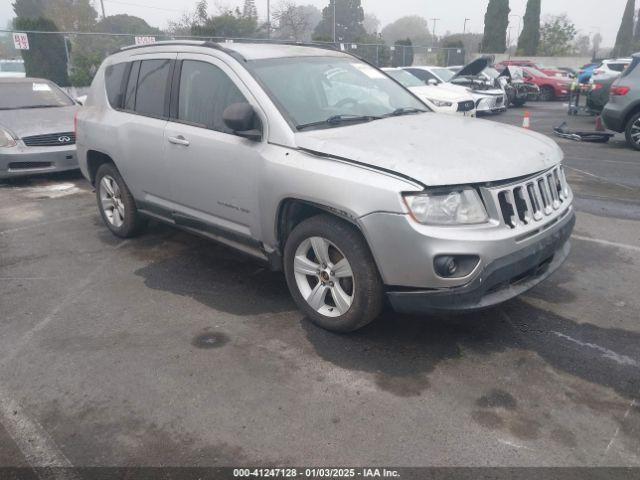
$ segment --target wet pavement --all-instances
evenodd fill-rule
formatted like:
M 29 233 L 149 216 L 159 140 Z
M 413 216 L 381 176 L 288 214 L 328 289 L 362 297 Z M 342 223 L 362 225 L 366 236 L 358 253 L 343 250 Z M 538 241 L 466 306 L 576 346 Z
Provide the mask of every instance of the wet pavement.
M 570 260 L 556 275 L 521 298 L 485 312 L 451 317 L 409 317 L 388 311 L 372 325 L 352 335 L 334 335 L 313 326 L 295 309 L 282 276 L 231 250 L 162 225 L 152 224 L 144 236 L 125 241 L 114 238 L 101 223 L 90 187 L 76 173 L 0 183 L 0 465 L 202 465 L 582 466 L 587 465 L 640 466 L 640 153 L 627 149 L 618 135 L 609 145 L 594 145 L 557 139 L 566 156 L 567 174 L 577 197 L 578 218 Z M 533 129 L 546 133 L 566 118 L 562 103 L 529 105 Z M 516 109 L 490 120 L 520 124 L 523 110 Z M 576 118 L 569 123 L 584 128 L 594 119 Z

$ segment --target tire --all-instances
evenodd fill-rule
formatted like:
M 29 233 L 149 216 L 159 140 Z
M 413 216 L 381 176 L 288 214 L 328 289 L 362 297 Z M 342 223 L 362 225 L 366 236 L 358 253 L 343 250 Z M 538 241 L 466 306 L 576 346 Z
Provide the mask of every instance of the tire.
M 342 333 L 351 332 L 361 328 L 373 321 L 381 312 L 383 304 L 383 285 L 372 255 L 361 233 L 349 223 L 328 215 L 318 215 L 302 222 L 295 227 L 287 239 L 284 251 L 284 267 L 287 283 L 292 296 L 300 310 L 315 324 L 327 330 Z
M 625 137 L 627 142 L 630 147 L 636 150 L 640 151 L 640 112 L 632 116 L 627 123 L 625 130 Z M 636 137 L 634 140 L 634 135 Z
M 526 104 L 527 100 L 525 99 L 515 99 L 513 102 L 513 106 L 517 108 L 521 108 L 522 107 Z
M 541 89 L 540 98 L 539 96 L 540 101 L 551 101 L 555 100 L 555 92 L 553 88 L 554 87 L 546 86 L 542 86 Z
M 139 213 L 132 195 L 114 164 L 110 163 L 105 163 L 98 168 L 95 181 L 96 197 L 99 211 L 104 223 L 114 235 L 123 238 L 130 238 L 138 234 L 146 224 L 146 220 Z

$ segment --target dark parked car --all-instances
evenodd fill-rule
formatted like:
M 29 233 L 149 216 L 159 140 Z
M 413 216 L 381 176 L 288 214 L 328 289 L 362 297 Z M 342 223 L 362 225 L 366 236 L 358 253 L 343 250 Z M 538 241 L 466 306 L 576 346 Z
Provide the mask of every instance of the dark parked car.
M 640 52 L 633 55 L 632 62 L 629 66 L 613 84 L 609 90 L 610 98 L 602 113 L 602 117 L 605 124 L 609 129 L 620 133 L 624 132 L 629 145 L 635 149 L 640 151 L 640 69 L 637 68 L 640 63 Z

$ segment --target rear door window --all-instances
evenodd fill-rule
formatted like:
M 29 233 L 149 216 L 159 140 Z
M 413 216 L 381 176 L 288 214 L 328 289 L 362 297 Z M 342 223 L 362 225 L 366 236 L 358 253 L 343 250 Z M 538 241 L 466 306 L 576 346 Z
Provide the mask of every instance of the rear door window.
M 165 106 L 169 84 L 172 62 L 168 59 L 156 59 L 152 60 L 142 60 L 138 77 L 134 111 L 143 115 L 162 118 L 165 117 Z
M 625 63 L 609 63 L 608 65 L 609 69 L 610 69 L 617 72 L 622 72 L 626 69 L 624 68 L 628 65 Z
M 128 80 L 125 92 L 124 105 L 124 109 L 129 111 L 133 111 L 135 107 L 136 92 L 136 88 L 139 72 L 141 62 L 137 61 L 133 63 Z

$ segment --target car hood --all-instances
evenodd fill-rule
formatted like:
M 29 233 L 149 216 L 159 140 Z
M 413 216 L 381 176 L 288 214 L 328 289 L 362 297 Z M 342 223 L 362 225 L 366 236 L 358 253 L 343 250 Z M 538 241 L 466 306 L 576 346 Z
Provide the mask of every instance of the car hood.
M 489 66 L 493 61 L 492 57 L 487 56 L 483 56 L 478 58 L 465 66 L 448 81 L 452 81 L 454 79 L 467 76 L 477 76 Z
M 437 86 L 419 86 L 415 87 L 410 87 L 409 90 L 420 97 L 423 98 L 433 99 L 445 101 L 463 101 L 472 99 L 470 94 L 462 91 L 454 91 L 441 88 Z
M 74 128 L 74 115 L 78 108 L 76 105 L 67 107 L 24 109 L 0 110 L 0 125 L 8 129 L 19 138 L 35 135 L 68 132 L 72 132 Z
M 394 172 L 413 179 L 427 186 L 440 186 L 490 182 L 515 178 L 532 174 L 548 169 L 560 162 L 563 155 L 556 143 L 544 136 L 530 131 L 489 121 L 465 117 L 440 115 L 429 113 L 389 118 L 355 125 L 295 133 L 295 140 L 298 147 L 315 153 L 333 156 Z

